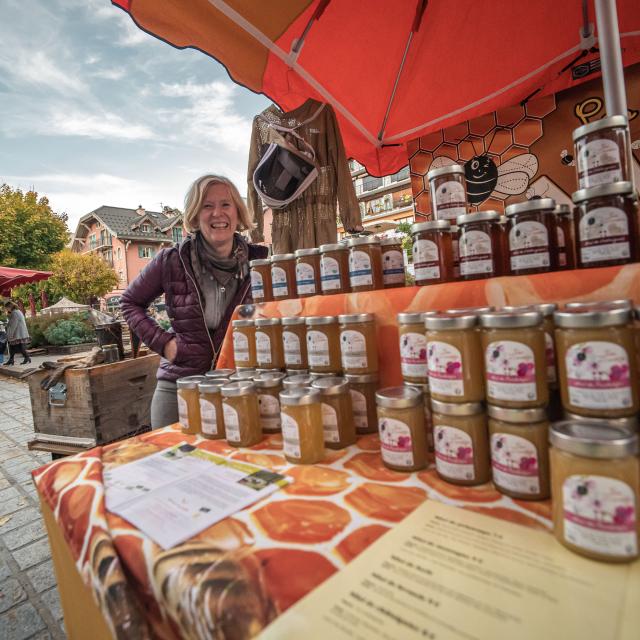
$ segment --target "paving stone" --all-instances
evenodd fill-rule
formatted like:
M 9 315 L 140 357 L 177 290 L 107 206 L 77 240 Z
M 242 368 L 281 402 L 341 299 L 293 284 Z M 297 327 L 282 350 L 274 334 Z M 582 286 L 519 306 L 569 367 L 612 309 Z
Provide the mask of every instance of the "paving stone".
M 6 516 L 0 518 L 0 535 L 3 535 L 7 532 L 13 530 L 30 522 L 41 519 L 41 516 L 39 510 L 30 506 Z
M 21 570 L 23 570 L 33 566 L 51 557 L 50 547 L 47 539 L 46 538 L 20 548 L 12 552 L 13 557 L 19 566 Z
M 38 519 L 22 527 L 13 530 L 3 535 L 2 539 L 9 550 L 13 550 L 35 541 L 45 536 L 46 534 L 46 530 L 42 521 L 43 520 Z
M 60 620 L 63 616 L 63 612 L 57 587 L 55 587 L 49 591 L 43 592 L 40 596 L 41 600 L 50 611 L 55 620 Z
M 56 585 L 56 577 L 54 571 L 52 560 L 49 560 L 29 569 L 25 572 L 34 589 L 39 593 Z
M 0 503 L 0 517 L 10 514 L 24 508 L 27 504 L 27 498 L 20 495 L 13 498 L 10 498 Z
M 1 583 L 12 575 L 11 569 L 2 557 L 0 557 L 0 583 Z
M 0 637 L 4 640 L 24 640 L 47 626 L 41 618 L 32 604 L 25 602 L 0 615 Z
M 12 498 L 19 497 L 19 493 L 15 487 L 10 487 L 0 491 L 0 503 L 8 499 Z
M 12 607 L 26 598 L 26 594 L 19 581 L 12 577 L 5 580 L 0 583 L 0 613 L 1 613 Z

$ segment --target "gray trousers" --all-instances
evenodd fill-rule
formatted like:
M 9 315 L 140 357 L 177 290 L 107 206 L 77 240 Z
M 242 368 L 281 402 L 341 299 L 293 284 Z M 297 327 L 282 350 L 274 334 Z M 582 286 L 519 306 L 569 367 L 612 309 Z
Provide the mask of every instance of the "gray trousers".
M 158 380 L 154 394 L 151 403 L 151 428 L 155 429 L 167 426 L 178 422 L 177 387 L 175 382 L 163 380 Z

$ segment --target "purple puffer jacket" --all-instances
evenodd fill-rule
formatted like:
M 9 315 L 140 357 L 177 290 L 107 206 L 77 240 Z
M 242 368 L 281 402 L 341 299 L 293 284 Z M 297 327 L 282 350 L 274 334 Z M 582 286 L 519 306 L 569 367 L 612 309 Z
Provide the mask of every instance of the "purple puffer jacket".
M 191 238 L 187 237 L 179 246 L 162 250 L 128 287 L 121 299 L 122 313 L 130 328 L 151 349 L 162 356 L 165 346 L 172 338 L 176 338 L 177 354 L 173 364 L 163 357 L 156 378 L 172 381 L 184 376 L 203 374 L 214 367 L 232 314 L 236 306 L 251 302 L 250 275 L 240 283 L 236 295 L 228 307 L 217 329 L 211 333 L 205 325 L 202 294 L 196 282 L 190 259 L 190 248 Z M 173 331 L 165 331 L 146 313 L 149 306 L 161 293 L 165 294 L 166 307 Z M 268 249 L 264 246 L 249 244 L 249 260 L 268 257 Z

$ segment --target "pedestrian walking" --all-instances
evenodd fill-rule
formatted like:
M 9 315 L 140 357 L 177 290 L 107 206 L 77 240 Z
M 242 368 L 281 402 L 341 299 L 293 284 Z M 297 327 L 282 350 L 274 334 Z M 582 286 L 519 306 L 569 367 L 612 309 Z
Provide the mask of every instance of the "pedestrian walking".
M 31 340 L 29 335 L 25 317 L 16 304 L 8 300 L 4 305 L 6 313 L 8 314 L 8 319 L 6 331 L 10 357 L 4 366 L 9 366 L 14 365 L 14 354 L 21 353 L 23 357 L 22 365 L 30 363 L 31 361 L 26 348 Z
M 7 336 L 4 322 L 0 321 L 0 364 L 4 363 L 4 355 L 7 345 Z

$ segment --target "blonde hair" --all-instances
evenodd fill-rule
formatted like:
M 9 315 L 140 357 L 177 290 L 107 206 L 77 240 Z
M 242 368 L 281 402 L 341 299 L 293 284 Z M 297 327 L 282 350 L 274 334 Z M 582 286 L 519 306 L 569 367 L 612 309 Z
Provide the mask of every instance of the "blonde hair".
M 199 177 L 193 182 L 188 191 L 185 198 L 184 225 L 190 234 L 198 229 L 198 218 L 207 191 L 210 186 L 218 184 L 225 185 L 229 189 L 233 203 L 235 204 L 238 214 L 238 226 L 236 230 L 240 231 L 253 228 L 253 223 L 247 207 L 236 186 L 227 177 L 210 174 Z

